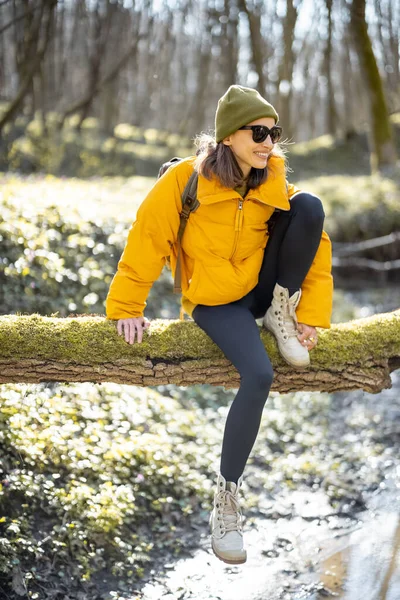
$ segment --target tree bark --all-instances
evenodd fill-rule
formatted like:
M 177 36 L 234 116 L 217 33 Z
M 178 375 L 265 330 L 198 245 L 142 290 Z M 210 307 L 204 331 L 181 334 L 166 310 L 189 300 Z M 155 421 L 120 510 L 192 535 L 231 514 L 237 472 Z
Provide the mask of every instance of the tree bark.
M 391 63 L 393 70 L 389 75 L 393 97 L 393 112 L 396 112 L 400 110 L 400 46 L 399 27 L 400 21 L 398 9 L 399 10 L 398 5 L 394 6 L 394 2 L 390 0 L 388 7 L 388 15 L 387 19 L 388 27 Z M 395 15 L 397 15 L 397 20 L 395 16 Z
M 80 117 L 77 126 L 77 130 L 81 129 L 84 120 L 88 117 L 96 95 L 96 90 L 100 81 L 101 65 L 104 64 L 107 41 L 113 17 L 113 12 L 110 0 L 106 0 L 105 4 L 98 0 L 93 16 L 94 20 L 93 29 L 93 37 L 90 49 L 88 71 L 88 88 L 85 102 L 80 109 Z M 105 9 L 104 17 L 101 14 L 101 8 Z
M 198 52 L 196 53 L 197 63 L 195 68 L 197 73 L 196 82 L 196 89 L 192 97 L 187 106 L 186 112 L 179 125 L 178 132 L 182 136 L 189 131 L 191 136 L 200 130 L 205 119 L 205 114 L 207 105 L 209 88 L 209 75 L 212 56 L 210 51 L 213 41 L 212 31 L 213 21 L 213 17 L 211 13 L 207 13 L 206 28 L 202 36 L 199 40 Z
M 146 332 L 142 344 L 128 345 L 117 333 L 115 323 L 99 316 L 84 316 L 69 318 L 42 317 L 38 315 L 24 316 L 0 316 L 0 383 L 18 382 L 35 383 L 47 381 L 74 382 L 112 382 L 145 386 L 172 384 L 186 386 L 205 383 L 232 388 L 239 387 L 240 375 L 215 344 L 194 322 L 157 320 L 152 321 L 150 337 Z M 330 391 L 360 389 L 370 392 L 377 392 L 391 386 L 390 372 L 400 367 L 400 310 L 396 311 L 333 326 L 330 330 L 321 331 L 317 348 L 311 354 L 311 365 L 308 369 L 297 370 L 287 365 L 280 357 L 274 339 L 266 330 L 261 330 L 261 338 L 274 366 L 275 377 L 272 389 L 282 392 L 302 390 Z
M 239 48 L 239 19 L 238 8 L 235 3 L 229 2 L 229 0 L 224 0 L 224 12 L 227 19 L 225 23 L 222 24 L 222 33 L 221 37 L 222 51 L 220 59 L 222 68 L 221 75 L 225 82 L 225 86 L 226 90 L 231 85 L 236 82 L 238 70 Z
M 248 0 L 238 0 L 238 8 L 246 14 L 248 20 L 250 33 L 250 41 L 252 60 L 253 65 L 258 78 L 257 88 L 261 95 L 265 95 L 267 81 L 264 71 L 264 65 L 266 61 L 265 42 L 262 33 L 261 18 L 261 14 L 263 7 L 263 3 L 258 1 L 252 3 L 251 8 L 249 5 Z
M 0 120 L 0 133 L 8 122 L 12 120 L 14 116 L 20 108 L 26 95 L 31 88 L 34 75 L 39 69 L 43 60 L 52 32 L 52 28 L 54 17 L 54 12 L 58 0 L 50 0 L 47 6 L 46 22 L 44 26 L 43 38 L 39 40 L 41 27 L 41 23 L 38 24 L 38 28 L 34 31 L 32 45 L 33 59 L 30 55 L 28 64 L 24 66 L 24 77 L 17 93 L 10 105 L 5 112 Z M 37 42 L 37 48 L 34 47 Z
M 327 12 L 328 24 L 327 39 L 325 49 L 324 63 L 327 87 L 326 118 L 327 132 L 335 137 L 337 126 L 337 116 L 335 104 L 335 90 L 332 75 L 332 51 L 333 47 L 332 40 L 333 36 L 332 34 L 333 30 L 332 11 L 333 0 L 325 0 Z
M 295 6 L 293 0 L 286 0 L 286 13 L 283 19 L 283 41 L 284 51 L 279 69 L 279 99 L 278 103 L 279 109 L 280 121 L 283 125 L 285 130 L 285 135 L 291 139 L 293 136 L 293 130 L 291 120 L 291 100 L 293 93 L 293 74 L 296 57 L 294 52 L 293 45 L 295 34 L 295 30 L 298 14 L 298 7 Z
M 341 78 L 343 98 L 343 110 L 342 110 L 340 127 L 344 136 L 344 138 L 349 139 L 355 134 L 357 127 L 355 120 L 354 107 L 354 101 L 356 94 L 354 87 L 354 74 L 352 69 L 350 43 L 349 34 L 351 33 L 347 27 L 342 42 L 340 59 L 341 65 Z
M 366 0 L 352 0 L 351 9 L 351 26 L 360 63 L 364 74 L 371 107 L 371 128 L 373 147 L 373 151 L 371 155 L 371 168 L 384 172 L 393 170 L 397 160 L 389 116 L 382 82 L 368 32 L 365 14 Z
M 399 86 L 399 45 L 398 26 L 396 26 L 395 8 L 390 0 L 383 5 L 381 0 L 375 0 L 374 6 L 377 17 L 377 22 L 376 29 L 385 68 L 386 88 L 389 112 L 398 110 Z M 396 7 L 398 12 L 400 5 Z
M 36 6 L 34 7 L 33 7 L 28 11 L 14 18 L 10 21 L 0 27 L 0 36 L 4 34 L 8 29 L 12 27 L 17 23 L 24 20 L 29 19 L 32 17 L 33 13 L 42 8 L 41 6 Z
M 108 84 L 112 82 L 117 76 L 119 72 L 126 64 L 131 57 L 136 53 L 139 40 L 144 36 L 140 35 L 127 50 L 127 51 L 110 70 L 108 74 L 106 74 L 102 80 L 98 82 L 97 86 L 76 103 L 65 111 L 63 115 L 59 121 L 58 126 L 61 129 L 67 117 L 83 109 L 89 103 L 93 101 L 95 96 Z

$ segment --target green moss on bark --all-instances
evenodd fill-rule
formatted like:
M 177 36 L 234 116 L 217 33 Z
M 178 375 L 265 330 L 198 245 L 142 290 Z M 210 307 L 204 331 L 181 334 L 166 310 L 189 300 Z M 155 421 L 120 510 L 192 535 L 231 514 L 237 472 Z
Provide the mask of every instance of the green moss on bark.
M 28 316 L 8 315 L 0 317 L 0 360 L 47 360 L 89 365 L 97 365 L 109 362 L 122 361 L 133 365 L 143 363 L 146 359 L 175 362 L 199 359 L 213 361 L 224 357 L 223 353 L 195 323 L 186 321 L 156 320 L 151 322 L 150 335 L 145 332 L 142 344 L 128 344 L 118 335 L 115 322 L 93 316 L 70 318 L 45 317 L 36 314 Z M 363 364 L 371 360 L 386 360 L 400 355 L 400 310 L 394 312 L 336 325 L 329 330 L 320 331 L 318 347 L 312 352 L 312 366 L 326 368 L 330 365 Z M 261 338 L 273 362 L 281 363 L 275 342 L 269 333 L 262 329 Z

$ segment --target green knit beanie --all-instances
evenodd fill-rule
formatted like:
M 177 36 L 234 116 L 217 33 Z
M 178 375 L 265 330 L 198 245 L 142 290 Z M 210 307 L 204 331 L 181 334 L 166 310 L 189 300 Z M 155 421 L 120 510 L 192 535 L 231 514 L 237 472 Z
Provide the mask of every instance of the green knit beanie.
M 266 117 L 272 117 L 277 122 L 279 117 L 273 106 L 262 97 L 257 90 L 237 85 L 232 85 L 223 96 L 219 99 L 215 119 L 215 132 L 216 142 L 218 143 L 241 127 L 259 118 Z

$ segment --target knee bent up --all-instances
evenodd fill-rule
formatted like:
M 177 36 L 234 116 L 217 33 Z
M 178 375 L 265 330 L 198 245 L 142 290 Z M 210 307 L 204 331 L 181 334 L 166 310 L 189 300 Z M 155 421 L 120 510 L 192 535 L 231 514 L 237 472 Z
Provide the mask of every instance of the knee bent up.
M 301 192 L 296 194 L 291 201 L 293 208 L 295 208 L 296 212 L 300 211 L 306 214 L 308 222 L 310 220 L 316 224 L 319 224 L 324 221 L 325 215 L 322 203 L 320 199 L 316 196 L 308 192 Z

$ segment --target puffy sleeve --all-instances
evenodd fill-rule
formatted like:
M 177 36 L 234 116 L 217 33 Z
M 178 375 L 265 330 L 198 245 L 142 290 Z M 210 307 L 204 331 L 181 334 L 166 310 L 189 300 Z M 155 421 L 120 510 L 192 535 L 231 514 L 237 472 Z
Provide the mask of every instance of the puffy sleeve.
M 302 191 L 296 186 L 295 185 L 288 182 L 286 182 L 287 186 L 287 190 L 289 199 L 290 199 L 296 194 Z
M 327 233 L 323 231 L 321 236 L 321 240 L 313 262 L 301 287 L 302 293 L 300 301 L 296 311 L 296 315 L 299 322 L 316 327 L 326 328 L 330 328 L 333 299 L 332 255 L 331 241 Z M 290 199 L 302 190 L 293 184 L 287 182 L 288 195 Z
M 316 327 L 330 328 L 333 298 L 333 278 L 331 273 L 332 267 L 332 254 L 330 238 L 327 233 L 323 231 L 318 249 L 311 266 L 301 287 L 302 293 L 296 313 L 299 322 Z
M 193 168 L 187 160 L 171 166 L 155 184 L 140 206 L 135 220 L 130 228 L 126 244 L 118 264 L 118 268 L 111 283 L 106 300 L 106 314 L 109 319 L 123 319 L 143 316 L 147 297 L 154 282 L 158 279 L 165 264 L 165 259 L 171 252 L 171 246 L 176 241 L 180 220 L 180 213 L 182 208 L 181 195 Z

